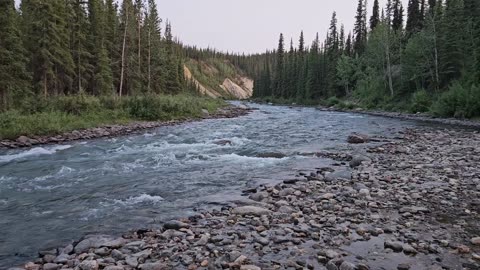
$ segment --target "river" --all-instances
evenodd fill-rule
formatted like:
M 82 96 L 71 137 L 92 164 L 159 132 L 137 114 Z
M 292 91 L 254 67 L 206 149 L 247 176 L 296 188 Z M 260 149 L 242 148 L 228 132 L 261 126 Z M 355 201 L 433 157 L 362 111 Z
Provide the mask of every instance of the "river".
M 402 129 L 420 124 L 413 122 L 356 114 L 320 111 L 312 108 L 292 108 L 280 106 L 248 104 L 258 109 L 246 116 L 232 119 L 216 119 L 154 129 L 142 134 L 113 138 L 74 142 L 67 145 L 52 145 L 20 150 L 0 150 L 0 251 L 0 269 L 33 259 L 39 250 L 65 245 L 87 234 L 97 233 L 120 234 L 131 229 L 157 227 L 163 221 L 177 217 L 185 217 L 194 213 L 197 208 L 213 206 L 241 198 L 241 190 L 264 181 L 278 181 L 294 177 L 299 170 L 312 168 L 330 162 L 307 154 L 319 151 L 350 149 L 355 146 L 346 144 L 346 137 L 352 132 L 359 132 L 371 135 L 389 136 Z

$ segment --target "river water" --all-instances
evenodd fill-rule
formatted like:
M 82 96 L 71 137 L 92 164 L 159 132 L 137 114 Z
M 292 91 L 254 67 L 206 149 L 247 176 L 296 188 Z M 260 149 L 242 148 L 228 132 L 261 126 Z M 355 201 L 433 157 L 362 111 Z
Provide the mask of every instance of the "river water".
M 375 135 L 390 136 L 397 131 L 419 124 L 399 120 L 355 114 L 319 111 L 312 108 L 295 108 L 248 104 L 259 109 L 246 116 L 232 119 L 217 119 L 160 128 L 141 134 L 115 138 L 76 142 L 66 145 L 52 145 L 20 150 L 0 150 L 0 269 L 19 264 L 34 258 L 37 251 L 48 248 L 62 246 L 91 233 L 120 234 L 132 229 L 159 227 L 161 222 L 176 217 L 185 217 L 195 213 L 195 209 L 239 199 L 243 189 L 263 181 L 278 181 L 294 177 L 298 170 L 313 168 L 328 161 L 304 154 L 318 151 L 350 149 L 345 139 L 352 131 Z M 272 158 L 270 153 L 283 153 L 285 158 Z M 216 144 L 222 140 L 229 140 L 226 145 Z

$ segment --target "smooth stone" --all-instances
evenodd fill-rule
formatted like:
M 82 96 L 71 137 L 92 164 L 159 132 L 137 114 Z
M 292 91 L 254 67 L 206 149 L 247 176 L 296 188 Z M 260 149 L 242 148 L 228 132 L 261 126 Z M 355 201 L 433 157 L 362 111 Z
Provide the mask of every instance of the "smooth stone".
M 47 263 L 43 265 L 43 270 L 58 270 L 61 266 L 61 265 L 53 263 Z
M 253 206 L 241 206 L 243 207 L 238 207 L 233 209 L 232 212 L 233 214 L 242 215 L 252 215 L 257 216 L 266 215 L 272 213 L 270 210 L 264 208 Z
M 174 230 L 178 230 L 184 228 L 188 228 L 191 226 L 188 224 L 180 221 L 174 220 L 167 222 L 163 225 L 164 229 L 168 230 L 170 229 Z
M 363 163 L 361 162 L 366 162 L 371 161 L 371 159 L 365 156 L 354 156 L 350 162 L 349 161 L 349 165 L 351 168 L 355 168 L 361 165 Z
M 240 268 L 240 270 L 261 270 L 261 268 L 257 266 L 253 265 L 242 265 Z
M 403 250 L 403 246 L 402 243 L 390 241 L 386 241 L 384 244 L 384 245 L 385 248 L 389 248 L 396 252 L 400 252 Z
M 355 270 L 356 268 L 357 267 L 353 264 L 349 262 L 344 261 L 341 265 L 340 264 L 339 270 Z
M 126 269 L 122 266 L 112 265 L 108 266 L 107 266 L 103 269 L 106 270 L 122 270 Z
M 474 245 L 480 245 L 480 237 L 475 237 L 471 239 L 471 243 Z
M 157 262 L 155 263 L 149 263 L 141 264 L 138 268 L 142 270 L 161 270 L 166 269 L 166 265 L 162 264 L 164 263 Z

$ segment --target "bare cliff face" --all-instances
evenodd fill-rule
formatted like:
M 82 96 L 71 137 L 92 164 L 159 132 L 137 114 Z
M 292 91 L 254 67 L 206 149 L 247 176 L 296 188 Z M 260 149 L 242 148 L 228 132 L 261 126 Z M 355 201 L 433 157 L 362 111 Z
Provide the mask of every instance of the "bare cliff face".
M 184 67 L 185 78 L 195 83 L 201 94 L 214 98 L 241 99 L 247 99 L 251 97 L 253 93 L 253 89 L 254 81 L 250 78 L 246 76 L 237 68 L 227 61 L 215 59 L 204 60 L 206 61 L 190 59 Z

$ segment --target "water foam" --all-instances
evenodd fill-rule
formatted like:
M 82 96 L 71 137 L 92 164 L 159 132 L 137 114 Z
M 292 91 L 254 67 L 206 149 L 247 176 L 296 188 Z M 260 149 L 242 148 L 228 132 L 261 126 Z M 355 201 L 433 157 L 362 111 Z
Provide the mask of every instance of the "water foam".
M 44 155 L 51 155 L 56 153 L 57 152 L 62 151 L 68 149 L 72 147 L 71 145 L 60 145 L 49 148 L 37 147 L 26 151 L 15 154 L 0 156 L 0 162 L 10 162 L 15 160 Z
M 114 204 L 119 204 L 125 206 L 129 206 L 139 204 L 156 204 L 165 200 L 160 196 L 151 195 L 143 193 L 144 194 L 142 194 L 138 196 L 133 196 L 128 198 L 124 200 L 114 200 Z

